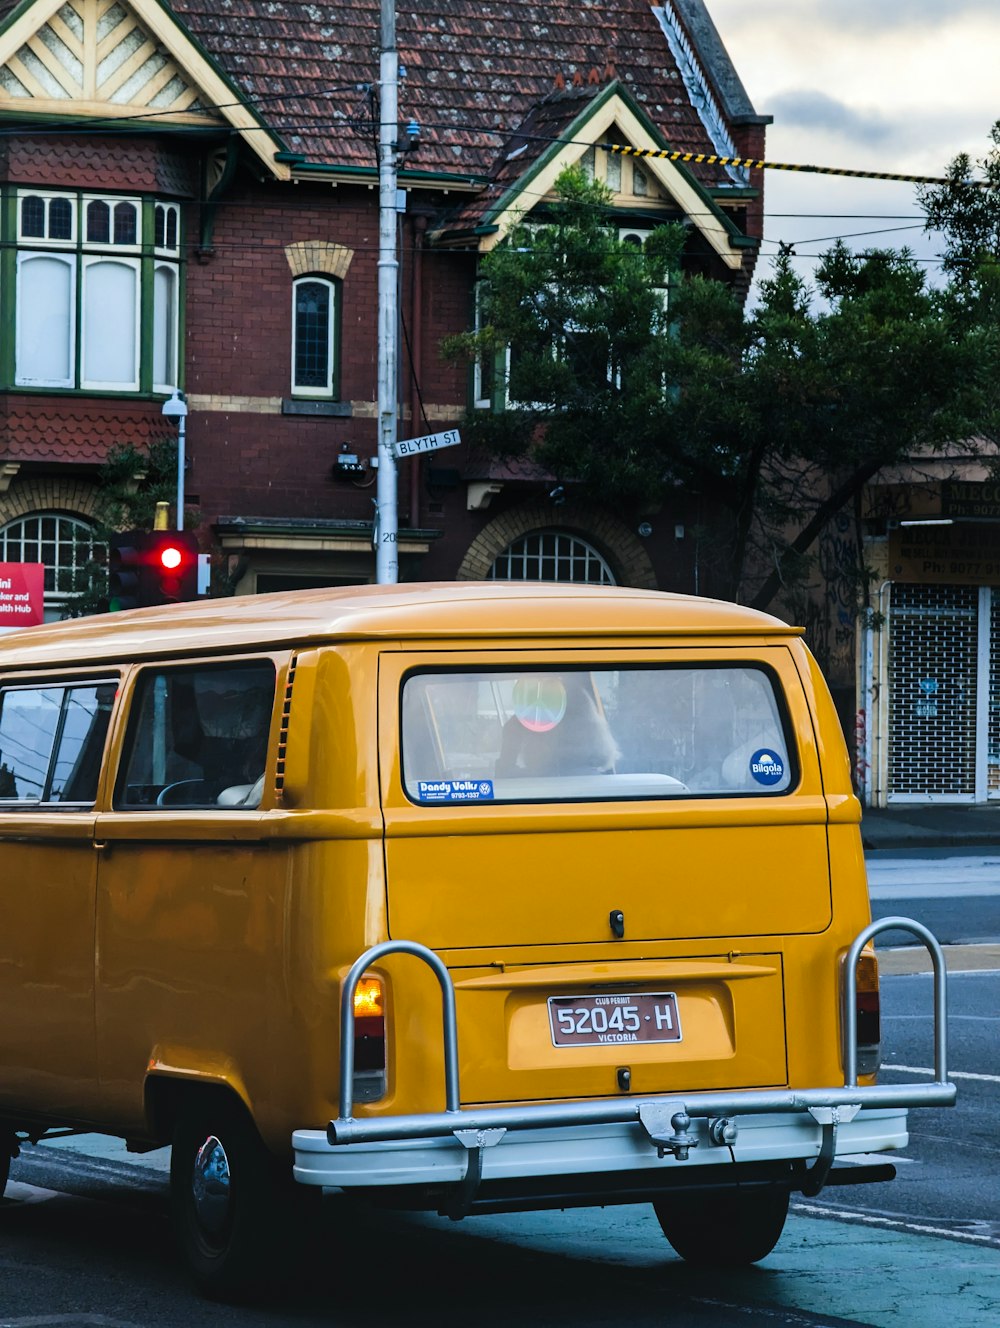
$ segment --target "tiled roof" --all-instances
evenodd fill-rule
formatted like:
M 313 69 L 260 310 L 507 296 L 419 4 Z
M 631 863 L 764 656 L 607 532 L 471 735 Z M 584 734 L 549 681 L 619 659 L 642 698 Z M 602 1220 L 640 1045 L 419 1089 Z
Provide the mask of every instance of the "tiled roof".
M 504 142 L 561 80 L 567 85 L 606 80 L 609 65 L 672 147 L 711 153 L 713 145 L 690 99 L 655 12 L 647 0 L 583 0 L 574 6 L 531 0 L 414 0 L 397 11 L 397 44 L 406 75 L 399 87 L 400 120 L 416 119 L 422 127 L 421 146 L 405 164 L 416 170 L 484 177 L 492 172 Z M 378 82 L 379 10 L 376 0 L 172 0 L 175 13 L 293 151 L 316 163 L 374 168 L 376 161 L 369 99 L 360 86 Z M 725 177 L 708 169 L 702 180 L 723 182 Z

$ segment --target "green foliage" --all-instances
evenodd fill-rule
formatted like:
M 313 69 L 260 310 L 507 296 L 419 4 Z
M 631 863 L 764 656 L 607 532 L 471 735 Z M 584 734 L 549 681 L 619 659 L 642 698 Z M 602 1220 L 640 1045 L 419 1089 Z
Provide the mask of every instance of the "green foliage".
M 957 155 L 947 168 L 944 185 L 926 186 L 917 191 L 926 219 L 926 229 L 943 232 L 946 238 L 943 266 L 962 286 L 977 286 L 984 266 L 994 266 L 1000 254 L 1000 120 L 990 130 L 991 150 L 975 164 L 967 153 Z
M 447 353 L 472 357 L 511 346 L 508 399 L 529 404 L 490 415 L 476 411 L 465 427 L 471 437 L 504 454 L 529 454 L 563 480 L 628 514 L 655 507 L 680 487 L 717 513 L 716 573 L 724 592 L 763 607 L 808 573 L 814 544 L 824 526 L 885 466 L 975 432 L 991 393 L 983 361 L 997 332 L 969 319 L 961 290 L 931 290 L 911 254 L 876 250 L 857 256 L 838 244 L 821 261 L 814 292 L 797 276 L 787 258 L 778 259 L 754 309 L 747 312 L 728 286 L 715 280 L 676 277 L 685 235 L 681 227 L 663 227 L 639 250 L 622 244 L 607 221 L 608 191 L 572 170 L 558 180 L 559 202 L 544 225 L 521 225 L 484 260 L 483 330 L 450 342 Z
M 994 389 L 981 410 L 976 433 L 1000 444 L 1000 312 L 1000 120 L 990 130 L 991 147 L 983 158 L 974 163 L 967 154 L 960 154 L 948 165 L 945 184 L 918 190 L 926 221 L 926 229 L 943 233 L 945 244 L 942 262 L 960 311 L 966 334 L 978 336 L 983 364 L 988 365 Z

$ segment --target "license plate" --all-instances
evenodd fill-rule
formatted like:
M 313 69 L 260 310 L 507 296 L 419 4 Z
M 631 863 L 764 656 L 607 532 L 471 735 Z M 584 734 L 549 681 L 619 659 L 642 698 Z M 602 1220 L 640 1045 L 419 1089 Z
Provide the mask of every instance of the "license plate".
M 671 992 L 660 993 L 600 994 L 549 997 L 547 1001 L 552 1040 L 555 1047 L 614 1045 L 679 1042 L 682 1037 L 676 994 Z

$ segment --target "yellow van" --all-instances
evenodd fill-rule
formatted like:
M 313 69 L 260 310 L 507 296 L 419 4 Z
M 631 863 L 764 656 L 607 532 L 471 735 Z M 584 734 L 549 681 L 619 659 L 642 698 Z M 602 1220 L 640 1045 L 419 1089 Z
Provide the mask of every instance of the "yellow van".
M 829 694 L 796 628 L 732 604 L 634 590 L 541 584 L 467 583 L 372 587 L 243 598 L 100 617 L 24 631 L 0 644 L 0 1182 L 18 1148 L 56 1128 L 109 1133 L 138 1151 L 172 1143 L 172 1207 L 181 1247 L 200 1284 L 214 1295 L 241 1295 L 268 1267 L 295 1196 L 335 1187 L 379 1204 L 461 1215 L 579 1205 L 651 1202 L 670 1244 L 688 1260 L 741 1263 L 764 1257 L 779 1238 L 791 1193 L 890 1177 L 887 1164 L 837 1161 L 905 1146 L 907 1107 L 952 1104 L 945 1049 L 945 978 L 940 947 L 921 925 L 903 921 L 930 950 L 935 964 L 935 1082 L 879 1087 L 878 980 L 867 884 L 846 752 Z

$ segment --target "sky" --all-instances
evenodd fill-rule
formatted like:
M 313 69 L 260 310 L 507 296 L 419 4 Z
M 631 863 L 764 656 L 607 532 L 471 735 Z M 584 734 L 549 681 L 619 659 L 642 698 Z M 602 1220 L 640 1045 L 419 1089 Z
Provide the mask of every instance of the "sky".
M 757 112 L 775 117 L 767 130 L 766 158 L 775 161 L 938 176 L 959 151 L 981 159 L 989 149 L 989 129 L 1000 117 L 1000 5 L 999 0 L 706 0 L 706 5 Z M 908 246 L 925 264 L 930 280 L 940 279 L 941 237 L 926 233 L 913 185 L 772 171 L 765 174 L 765 238 L 757 276 L 768 273 L 780 240 L 793 243 L 799 269 L 808 276 L 817 256 L 843 235 L 852 248 Z

